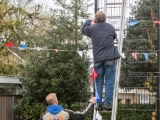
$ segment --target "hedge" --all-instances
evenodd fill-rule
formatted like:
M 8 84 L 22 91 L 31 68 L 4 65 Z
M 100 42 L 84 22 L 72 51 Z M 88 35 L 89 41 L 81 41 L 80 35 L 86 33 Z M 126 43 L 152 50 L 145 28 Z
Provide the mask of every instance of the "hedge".
M 152 118 L 152 112 L 154 112 L 156 107 L 155 104 L 119 104 L 118 107 L 117 115 L 116 120 L 151 120 Z M 103 120 L 111 120 L 111 112 L 100 112 L 101 115 Z M 84 108 L 85 105 L 86 107 L 86 103 L 80 103 L 82 104 L 78 103 L 80 104 L 74 104 L 72 109 L 75 110 L 80 110 Z M 93 109 L 92 109 L 86 119 L 87 120 L 92 120 L 93 116 Z

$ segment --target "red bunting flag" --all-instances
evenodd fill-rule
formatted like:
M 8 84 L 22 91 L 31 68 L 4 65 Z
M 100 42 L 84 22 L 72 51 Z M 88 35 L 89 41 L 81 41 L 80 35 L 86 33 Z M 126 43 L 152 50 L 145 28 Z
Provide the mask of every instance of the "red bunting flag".
M 13 42 L 11 42 L 7 44 L 6 43 L 6 47 L 13 47 Z
M 132 53 L 132 55 L 135 59 L 136 61 L 137 59 L 137 54 L 136 53 Z
M 155 24 L 160 24 L 160 21 L 154 21 Z
M 96 22 L 97 21 L 93 20 L 93 24 L 96 24 Z
M 92 75 L 92 78 L 93 80 L 97 78 L 98 76 L 98 74 L 94 68 Z

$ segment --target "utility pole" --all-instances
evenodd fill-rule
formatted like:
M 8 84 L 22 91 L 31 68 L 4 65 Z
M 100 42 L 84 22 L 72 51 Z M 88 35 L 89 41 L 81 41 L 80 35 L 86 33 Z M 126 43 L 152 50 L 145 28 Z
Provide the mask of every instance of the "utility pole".
M 159 22 L 157 26 L 158 32 L 157 31 L 158 44 L 158 48 L 157 53 L 158 57 L 157 61 L 158 59 L 157 63 L 158 61 L 158 70 L 157 85 L 157 107 L 156 120 L 160 120 L 160 24 Z M 160 0 L 158 0 L 158 22 L 160 21 Z

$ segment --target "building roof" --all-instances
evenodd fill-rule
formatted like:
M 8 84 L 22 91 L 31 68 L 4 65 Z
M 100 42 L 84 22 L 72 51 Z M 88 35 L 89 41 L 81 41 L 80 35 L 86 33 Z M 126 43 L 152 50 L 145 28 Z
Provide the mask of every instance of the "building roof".
M 0 88 L 18 88 L 18 85 L 22 83 L 19 79 L 18 77 L 14 76 L 0 76 Z

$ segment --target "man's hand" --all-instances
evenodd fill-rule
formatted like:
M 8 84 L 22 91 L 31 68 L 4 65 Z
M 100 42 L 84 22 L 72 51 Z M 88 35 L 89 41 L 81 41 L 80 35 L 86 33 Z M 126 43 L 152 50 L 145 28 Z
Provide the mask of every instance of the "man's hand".
M 96 97 L 93 97 L 89 99 L 89 102 L 94 103 L 92 104 L 96 103 Z
M 89 20 L 91 20 L 93 22 L 94 21 L 93 17 L 90 17 Z

